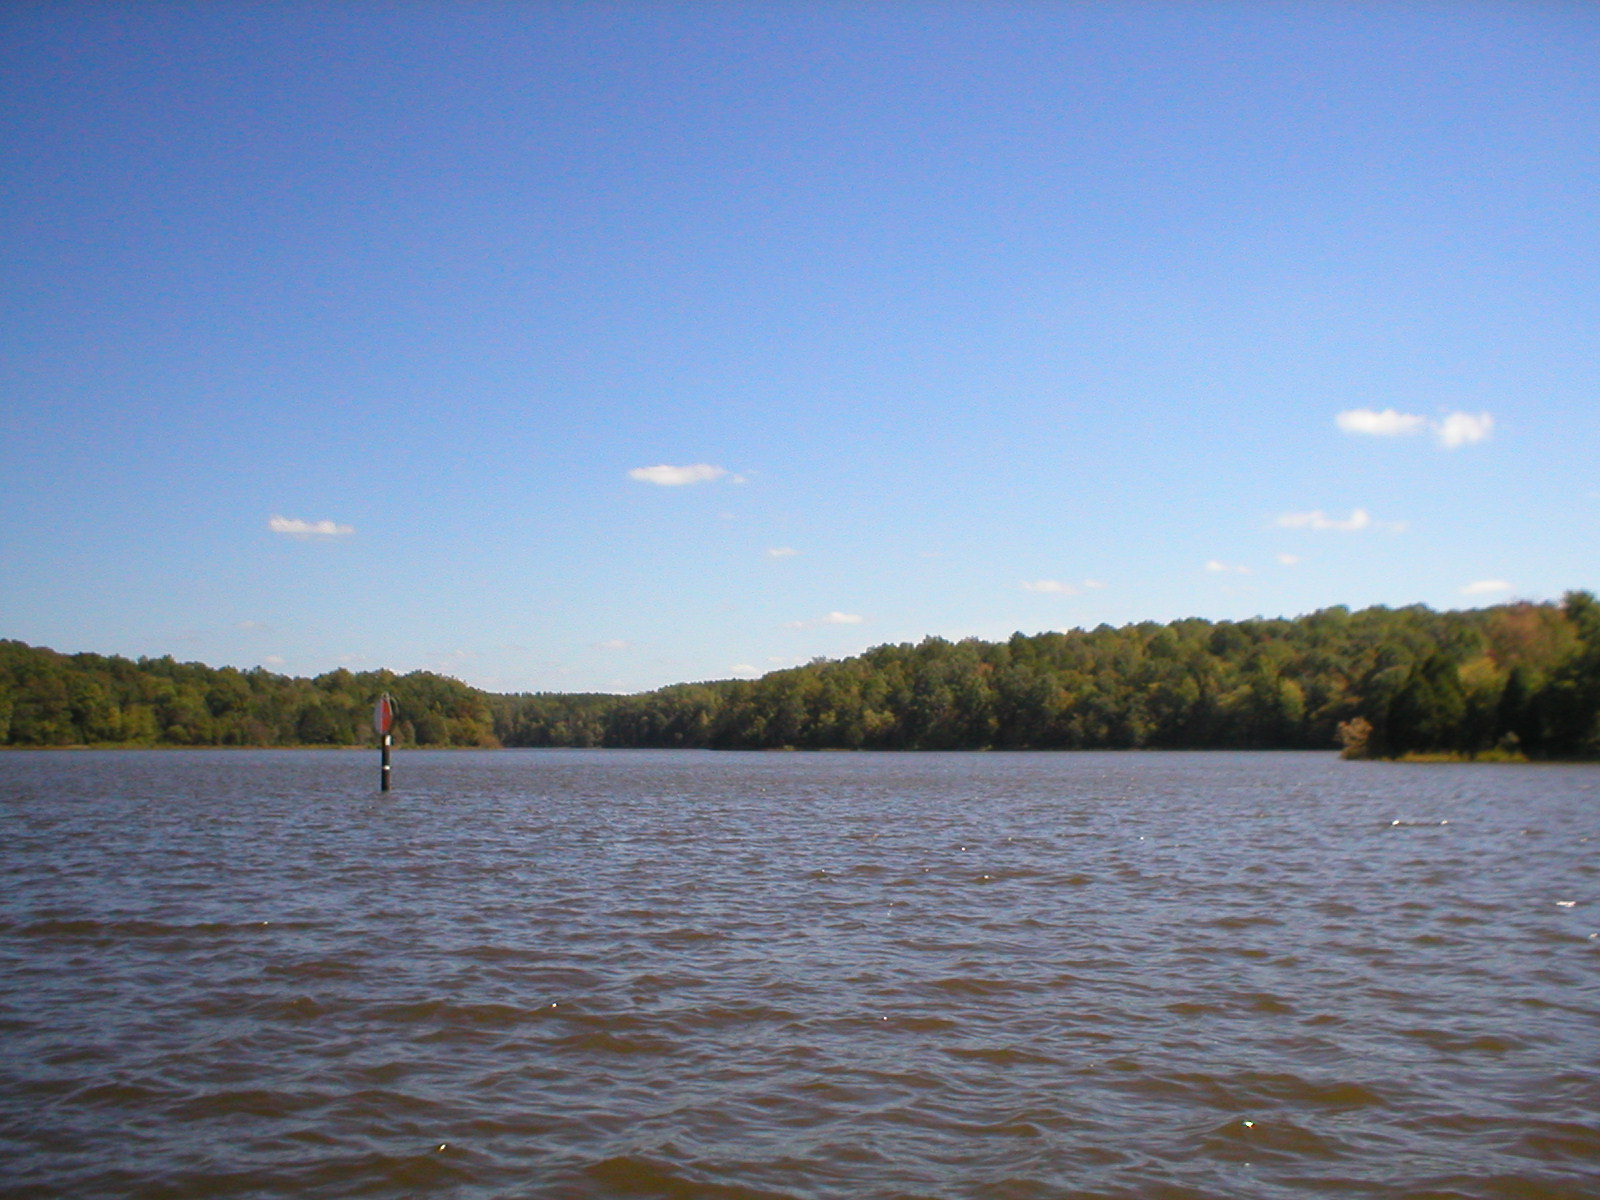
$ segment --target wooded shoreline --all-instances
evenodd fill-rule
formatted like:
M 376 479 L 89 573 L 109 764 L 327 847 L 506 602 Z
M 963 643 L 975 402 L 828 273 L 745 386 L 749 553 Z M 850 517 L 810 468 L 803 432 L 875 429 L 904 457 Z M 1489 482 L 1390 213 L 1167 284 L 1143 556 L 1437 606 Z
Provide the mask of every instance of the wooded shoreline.
M 846 660 L 819 660 L 758 678 L 679 684 L 640 694 L 490 693 L 437 673 L 339 670 L 310 679 L 173 660 L 62 653 L 0 640 L 0 748 L 349 747 L 368 745 L 373 697 L 387 691 L 398 702 L 397 745 L 418 747 L 542 747 L 866 750 L 1337 749 L 1350 757 L 1580 760 L 1600 756 L 1600 603 L 1588 592 L 1569 592 L 1560 603 L 1519 603 L 1444 613 L 1422 606 L 1324 609 L 1298 618 L 1218 622 L 1196 619 L 1014 636 L 1003 642 L 938 640 L 879 646 Z

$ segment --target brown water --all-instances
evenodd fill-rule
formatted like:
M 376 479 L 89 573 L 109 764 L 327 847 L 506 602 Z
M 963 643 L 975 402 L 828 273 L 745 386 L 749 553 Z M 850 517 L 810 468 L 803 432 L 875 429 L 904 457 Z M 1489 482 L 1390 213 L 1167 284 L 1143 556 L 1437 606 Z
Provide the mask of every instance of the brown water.
M 0 755 L 0 1197 L 936 1197 L 963 1198 L 1600 1197 L 1600 768 L 1354 765 L 1316 754 L 771 755 L 537 751 L 398 754 L 396 792 L 378 797 L 376 753 L 80 753 Z

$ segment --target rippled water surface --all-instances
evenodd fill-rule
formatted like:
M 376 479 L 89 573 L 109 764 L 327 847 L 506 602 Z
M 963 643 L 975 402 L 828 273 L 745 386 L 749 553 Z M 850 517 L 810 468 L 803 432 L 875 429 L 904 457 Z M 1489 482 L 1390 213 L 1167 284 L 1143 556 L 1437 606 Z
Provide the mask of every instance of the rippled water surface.
M 0 770 L 0 1197 L 1130 1197 L 1600 1197 L 1600 767 L 1359 765 L 1321 755 L 1103 754 L 837 755 L 507 751 L 398 754 L 396 791 L 377 795 L 375 753 L 211 752 L 3 754 Z

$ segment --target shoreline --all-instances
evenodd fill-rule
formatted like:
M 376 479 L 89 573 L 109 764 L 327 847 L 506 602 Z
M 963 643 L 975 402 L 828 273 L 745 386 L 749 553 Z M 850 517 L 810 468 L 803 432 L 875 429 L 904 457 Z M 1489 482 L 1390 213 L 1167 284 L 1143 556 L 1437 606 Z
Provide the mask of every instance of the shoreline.
M 1026 754 L 1059 755 L 1086 754 L 1278 754 L 1335 755 L 1343 761 L 1411 765 L 1575 765 L 1600 763 L 1597 758 L 1531 758 L 1523 754 L 1492 751 L 1477 755 L 1454 752 L 1412 752 L 1396 757 L 1344 757 L 1336 748 L 1142 747 L 1078 749 L 1034 748 L 869 749 L 838 747 L 806 748 L 788 747 L 726 750 L 710 747 L 610 746 L 394 746 L 394 750 L 409 753 L 432 753 L 453 751 L 516 752 L 575 751 L 626 752 L 649 751 L 719 753 L 912 755 L 933 754 Z M 50 745 L 0 745 L 0 753 L 142 752 L 285 752 L 372 753 L 381 749 L 376 745 L 359 746 L 326 744 L 246 745 L 105 743 Z

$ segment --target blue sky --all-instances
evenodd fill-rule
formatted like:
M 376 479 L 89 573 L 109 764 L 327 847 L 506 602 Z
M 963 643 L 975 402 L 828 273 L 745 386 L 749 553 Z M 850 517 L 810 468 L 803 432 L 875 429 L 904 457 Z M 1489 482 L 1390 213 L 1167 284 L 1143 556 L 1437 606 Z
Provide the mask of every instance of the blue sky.
M 17 4 L 0 9 L 0 635 L 70 651 L 160 655 L 310 674 L 338 667 L 440 670 L 497 690 L 622 690 L 745 674 L 889 642 L 1174 619 L 1292 615 L 1335 604 L 1470 606 L 1600 584 L 1600 10 L 1584 4 Z

